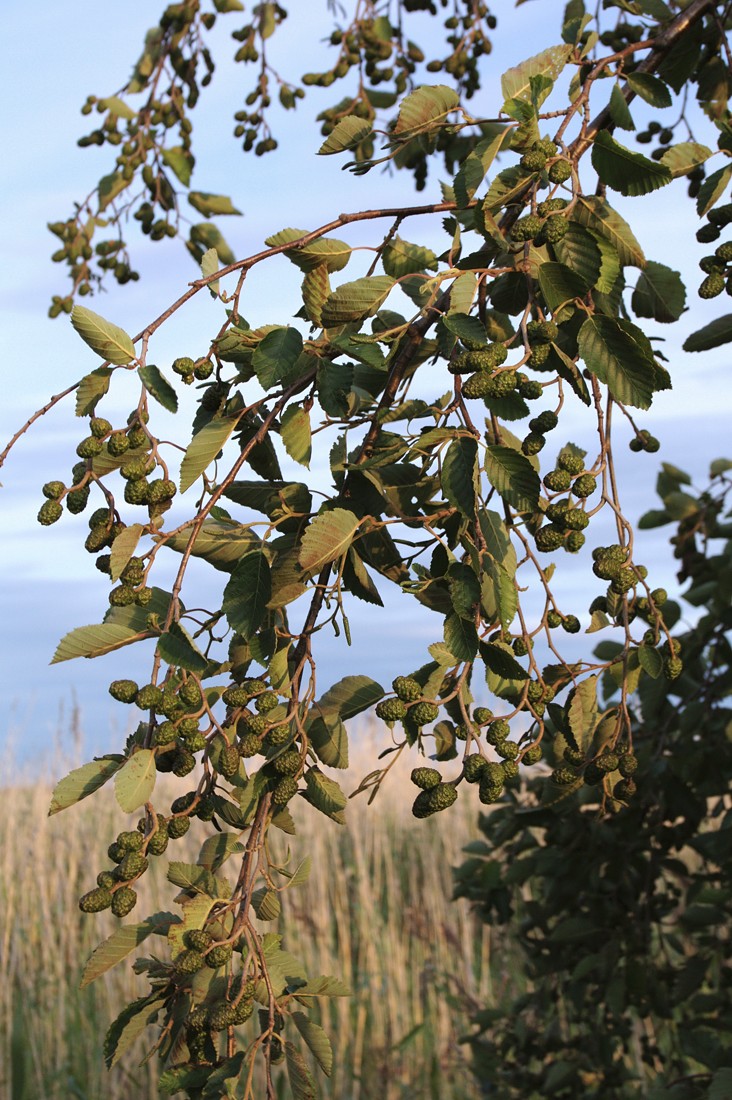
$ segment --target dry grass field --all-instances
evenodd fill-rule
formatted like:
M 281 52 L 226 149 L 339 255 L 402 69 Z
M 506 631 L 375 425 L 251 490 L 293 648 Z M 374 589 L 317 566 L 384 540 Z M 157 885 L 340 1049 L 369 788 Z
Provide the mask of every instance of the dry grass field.
M 408 811 L 415 792 L 407 776 L 417 757 L 401 759 L 371 807 L 361 795 L 348 805 L 348 825 L 337 827 L 300 800 L 294 806 L 298 837 L 277 836 L 283 853 L 289 843 L 296 862 L 310 852 L 314 868 L 308 882 L 286 894 L 278 928 L 287 949 L 302 960 L 309 974 L 338 974 L 350 985 L 354 996 L 323 1003 L 321 1021 L 334 1042 L 335 1068 L 329 1081 L 318 1074 L 321 1096 L 335 1100 L 473 1100 L 477 1095 L 459 1039 L 466 1031 L 470 1007 L 493 1002 L 493 984 L 506 981 L 508 964 L 463 902 L 451 902 L 451 867 L 461 860 L 461 848 L 477 835 L 475 801 L 464 795 L 448 814 L 417 822 Z M 78 911 L 78 896 L 93 886 L 96 872 L 106 866 L 106 847 L 119 829 L 133 826 L 115 805 L 111 786 L 52 819 L 46 816 L 53 782 L 80 761 L 57 758 L 50 767 L 48 780 L 27 783 L 8 765 L 0 803 L 0 1100 L 155 1100 L 157 1065 L 139 1066 L 144 1047 L 108 1074 L 100 1053 L 106 1026 L 126 1003 L 144 992 L 144 981 L 133 974 L 128 960 L 81 992 L 78 987 L 82 962 L 118 922 L 108 913 L 88 917 Z M 163 856 L 142 880 L 136 917 L 173 906 Z M 373 765 L 383 734 L 364 729 L 342 784 L 349 793 Z M 174 858 L 195 860 L 205 827 L 197 822 L 185 839 L 176 842 Z

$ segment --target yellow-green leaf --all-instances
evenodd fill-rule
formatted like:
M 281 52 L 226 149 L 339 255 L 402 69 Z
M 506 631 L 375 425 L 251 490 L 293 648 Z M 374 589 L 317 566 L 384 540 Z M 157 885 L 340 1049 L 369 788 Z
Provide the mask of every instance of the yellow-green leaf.
M 134 345 L 129 335 L 122 329 L 85 307 L 76 305 L 73 309 L 70 323 L 88 346 L 103 359 L 116 365 L 124 365 L 130 363 L 135 357 Z
M 313 573 L 319 570 L 326 564 L 342 556 L 348 548 L 360 524 L 359 518 L 347 509 L 337 508 L 315 517 L 304 534 L 299 555 L 299 563 L 306 572 Z
M 86 764 L 74 770 L 56 784 L 47 816 L 51 816 L 91 795 L 109 780 L 122 765 L 120 760 L 102 758 Z
M 151 749 L 141 749 L 131 756 L 117 773 L 115 777 L 115 795 L 122 810 L 128 813 L 132 813 L 148 801 L 154 788 L 156 779 L 155 755 Z

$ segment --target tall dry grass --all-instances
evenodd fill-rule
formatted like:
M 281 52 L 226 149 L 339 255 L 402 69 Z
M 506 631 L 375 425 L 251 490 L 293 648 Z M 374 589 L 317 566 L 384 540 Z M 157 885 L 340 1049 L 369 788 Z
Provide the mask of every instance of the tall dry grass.
M 477 805 L 465 794 L 447 814 L 417 822 L 408 811 L 415 791 L 407 779 L 415 758 L 400 760 L 371 808 L 362 796 L 349 803 L 347 826 L 337 827 L 299 800 L 294 807 L 298 837 L 277 836 L 276 845 L 281 855 L 289 844 L 296 862 L 310 852 L 314 869 L 306 884 L 287 892 L 278 926 L 269 923 L 262 929 L 282 932 L 286 948 L 302 960 L 309 975 L 336 974 L 352 986 L 353 997 L 320 1002 L 320 1017 L 334 1044 L 335 1066 L 330 1081 L 319 1075 L 321 1096 L 335 1100 L 469 1100 L 477 1095 L 459 1039 L 467 1028 L 469 1009 L 492 1002 L 491 949 L 486 928 L 472 917 L 464 902 L 451 902 L 451 867 L 461 859 L 461 848 L 476 836 Z M 107 865 L 106 847 L 118 830 L 134 825 L 116 807 L 110 787 L 50 820 L 46 815 L 52 786 L 51 779 L 24 785 L 17 777 L 0 791 L 0 1100 L 156 1100 L 157 1065 L 139 1066 L 143 1047 L 108 1074 L 102 1063 L 101 1046 L 107 1025 L 127 1002 L 145 991 L 144 981 L 133 974 L 129 960 L 83 991 L 78 988 L 81 966 L 92 950 L 118 923 L 109 913 L 89 917 L 78 912 L 78 896 L 93 885 L 96 872 Z M 162 856 L 140 883 L 138 907 L 128 920 L 172 905 L 173 888 L 165 881 L 166 858 Z M 347 792 L 353 790 L 376 756 L 373 731 L 362 731 L 351 770 L 338 776 Z M 205 828 L 197 822 L 188 835 L 169 849 L 172 858 L 194 860 Z M 76 763 L 58 759 L 51 767 L 57 778 Z

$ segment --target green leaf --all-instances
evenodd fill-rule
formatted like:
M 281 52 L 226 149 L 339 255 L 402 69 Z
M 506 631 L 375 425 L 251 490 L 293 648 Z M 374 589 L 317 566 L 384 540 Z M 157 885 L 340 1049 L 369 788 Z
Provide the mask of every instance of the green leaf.
M 500 132 L 493 136 L 488 136 L 479 141 L 474 148 L 462 162 L 454 180 L 455 198 L 461 207 L 467 206 L 471 201 L 490 168 L 504 141 L 510 131 L 506 128 L 501 128 Z
M 626 100 L 618 84 L 615 84 L 611 92 L 608 108 L 611 117 L 616 126 L 622 129 L 631 131 L 635 129 L 635 125 Z
M 122 810 L 127 813 L 132 813 L 148 801 L 155 786 L 156 777 L 155 754 L 151 749 L 140 749 L 130 757 L 115 775 L 115 795 Z
M 266 887 L 261 887 L 253 892 L 252 897 L 252 906 L 258 919 L 266 922 L 278 919 L 281 912 L 281 903 L 278 895 L 276 891 L 271 890 Z
M 176 919 L 173 914 L 164 912 L 156 914 L 140 923 L 119 927 L 104 941 L 96 947 L 85 964 L 79 988 L 84 988 L 125 959 L 151 934 L 165 934 L 168 928 Z
M 315 325 L 322 326 L 322 309 L 332 292 L 326 264 L 320 263 L 305 274 L 302 285 L 302 295 L 304 307 L 308 318 Z
M 231 627 L 247 641 L 255 636 L 267 613 L 267 606 L 272 596 L 272 581 L 270 568 L 264 553 L 256 550 L 245 555 L 233 569 L 231 577 L 224 590 L 222 608 Z
M 53 664 L 79 657 L 93 658 L 115 650 L 143 636 L 140 632 L 130 628 L 112 623 L 105 623 L 76 628 L 65 635 L 59 643 L 51 663 Z
M 168 866 L 167 877 L 169 882 L 184 890 L 204 894 L 210 898 L 215 899 L 229 895 L 221 892 L 215 875 L 207 869 L 197 864 L 192 864 L 180 861 L 171 861 Z
M 340 285 L 329 297 L 322 308 L 322 324 L 328 328 L 338 326 L 354 321 L 359 321 L 376 313 L 386 299 L 395 283 L 391 276 L 383 276 L 368 276 Z
M 80 380 L 77 390 L 75 411 L 77 416 L 87 416 L 92 415 L 99 400 L 108 392 L 112 373 L 111 367 L 99 367 Z
M 732 165 L 726 165 L 708 176 L 702 183 L 696 200 L 697 212 L 700 217 L 704 217 L 726 191 L 732 175 Z
M 594 733 L 598 718 L 597 694 L 598 676 L 592 675 L 580 682 L 570 693 L 567 704 L 567 721 L 575 743 L 573 747 L 582 751 L 586 751 L 592 743 Z
M 347 804 L 347 798 L 336 781 L 325 775 L 316 765 L 310 768 L 306 773 L 305 777 L 307 786 L 303 794 L 308 802 L 325 815 L 340 824 L 345 824 L 344 810 Z
M 216 417 L 202 427 L 193 437 L 187 448 L 181 464 L 180 477 L 180 490 L 183 494 L 201 475 L 222 449 L 237 426 L 237 417 Z
M 165 165 L 170 168 L 181 183 L 186 187 L 189 185 L 194 163 L 194 159 L 191 153 L 180 145 L 162 150 L 162 159 Z
M 103 1049 L 105 1063 L 110 1070 L 126 1051 L 155 1020 L 162 1006 L 164 998 L 160 995 L 142 998 L 134 1001 L 123 1010 L 109 1028 L 105 1037 Z
M 220 1100 L 224 1097 L 228 1100 L 234 1100 L 237 1094 L 236 1087 L 244 1065 L 245 1051 L 240 1050 L 230 1058 L 213 1070 L 208 1072 L 208 1076 L 203 1089 L 202 1100 Z
M 481 657 L 488 668 L 499 677 L 510 680 L 523 681 L 529 679 L 529 674 L 519 663 L 505 644 L 493 642 L 481 644 L 480 649 Z
M 293 1100 L 317 1100 L 317 1093 L 311 1073 L 304 1059 L 292 1043 L 287 1040 L 284 1044 L 288 1075 Z
M 110 203 L 121 193 L 130 186 L 130 182 L 120 173 L 115 172 L 104 176 L 100 179 L 97 190 L 99 202 L 98 213 L 103 212 Z
M 561 307 L 572 304 L 574 300 L 584 298 L 589 288 L 581 276 L 562 263 L 552 262 L 545 262 L 539 267 L 538 280 L 543 295 L 552 314 L 561 313 Z M 597 270 L 599 275 L 599 262 Z
M 308 737 L 311 747 L 318 757 L 326 766 L 342 769 L 348 767 L 348 737 L 346 727 L 340 718 L 331 714 L 314 719 L 308 728 Z
M 341 557 L 351 543 L 361 521 L 353 512 L 341 508 L 337 508 L 331 511 L 324 512 L 316 516 L 306 530 L 302 540 L 298 560 L 303 569 L 309 573 L 314 573 L 321 569 L 324 565 Z
M 293 404 L 288 407 L 282 416 L 280 424 L 280 434 L 285 448 L 292 459 L 309 469 L 312 451 L 311 440 L 311 426 L 309 413 L 301 406 Z
M 203 277 L 208 278 L 214 274 L 219 270 L 219 260 L 217 250 L 213 247 L 206 250 L 201 259 L 200 265 Z M 212 296 L 216 297 L 219 292 L 219 280 L 207 283 Z
M 397 235 L 387 242 L 382 252 L 382 262 L 387 275 L 397 279 L 405 275 L 421 272 L 426 269 L 437 270 L 437 257 L 431 249 L 405 241 Z
M 238 854 L 244 851 L 244 846 L 239 839 L 239 835 L 235 833 L 214 833 L 204 841 L 199 852 L 197 863 L 214 873 L 231 855 Z
M 595 137 L 591 156 L 592 164 L 601 181 L 611 188 L 626 196 L 637 196 L 647 194 L 654 191 L 670 182 L 672 177 L 669 168 L 638 153 L 634 153 L 618 142 L 607 131 L 602 131 Z
M 115 539 L 110 552 L 110 576 L 113 581 L 117 581 L 135 551 L 143 531 L 142 524 L 131 524 L 122 531 Z
M 674 178 L 686 175 L 696 167 L 704 163 L 712 155 L 712 151 L 707 147 L 701 144 L 693 142 L 683 142 L 668 147 L 661 158 L 661 163 L 667 167 Z
M 646 261 L 642 250 L 625 219 L 604 200 L 598 196 L 578 196 L 574 211 L 574 219 L 591 229 L 607 240 L 616 248 L 621 266 L 635 266 L 641 268 L 645 267 Z
M 461 436 L 451 442 L 443 459 L 441 483 L 443 491 L 448 501 L 464 515 L 471 519 L 475 517 L 475 504 L 478 485 L 478 449 L 477 442 L 473 437 Z
M 110 96 L 99 100 L 98 104 L 101 108 L 110 112 L 115 116 L 123 118 L 128 121 L 134 119 L 136 116 L 132 108 L 117 96 Z
M 167 1069 L 162 1073 L 158 1081 L 158 1088 L 161 1093 L 171 1095 L 184 1089 L 201 1090 L 206 1084 L 209 1079 L 211 1066 L 193 1066 L 184 1064 L 174 1066 Z M 237 0 L 214 0 L 218 10 L 219 4 L 233 3 Z
M 686 290 L 679 273 L 662 264 L 649 260 L 640 275 L 631 302 L 632 307 L 637 316 L 654 319 L 661 323 L 671 323 L 679 319 L 684 310 L 686 301 Z
M 401 137 L 407 136 L 430 129 L 445 119 L 448 114 L 459 107 L 459 96 L 453 88 L 445 85 L 421 86 L 401 101 L 396 124 L 393 133 Z
M 486 448 L 485 469 L 489 481 L 507 503 L 520 512 L 530 512 L 537 510 L 540 490 L 540 483 L 538 475 L 527 458 L 519 452 L 508 446 L 497 444 Z
M 469 661 L 473 660 L 478 650 L 479 638 L 475 627 L 473 623 L 454 613 L 447 616 L 444 626 L 444 641 L 450 653 L 459 661 Z
M 638 647 L 638 655 L 639 663 L 646 673 L 654 679 L 658 679 L 662 672 L 664 663 L 663 658 L 660 652 L 652 646 L 644 644 Z
M 207 518 L 202 525 L 196 537 L 192 551 L 193 556 L 202 558 L 218 569 L 230 571 L 245 553 L 259 546 L 261 541 L 254 531 L 247 527 L 231 521 L 220 521 Z M 166 537 L 163 545 L 167 548 L 183 554 L 188 544 L 192 532 L 185 528 L 172 537 Z
M 567 232 L 562 240 L 553 245 L 558 260 L 580 278 L 587 288 L 594 287 L 600 276 L 602 261 L 601 249 L 595 236 L 591 231 L 574 221 L 570 221 Z M 539 278 L 546 265 L 542 264 L 539 269 Z
M 643 409 L 650 408 L 654 387 L 654 377 L 653 362 L 637 334 L 643 335 L 636 327 L 622 320 L 597 314 L 586 319 L 579 330 L 578 339 L 579 351 L 589 370 L 608 386 L 615 400 Z
M 125 365 L 131 362 L 136 355 L 133 343 L 128 334 L 122 329 L 85 307 L 76 305 L 73 309 L 71 316 L 71 324 L 87 345 L 104 360 L 116 365 Z
M 284 254 L 290 260 L 301 270 L 307 273 L 324 264 L 328 273 L 333 273 L 340 270 L 346 266 L 350 258 L 352 250 L 345 242 L 336 239 L 323 237 L 311 241 L 301 247 L 289 249 L 284 246 L 308 236 L 308 231 L 292 228 L 287 228 L 266 239 L 265 243 L 272 248 L 283 248 Z
M 318 150 L 318 155 L 332 155 L 355 147 L 372 132 L 373 124 L 370 120 L 361 118 L 355 115 L 347 115 L 339 121 Z
M 483 208 L 492 214 L 505 207 L 515 198 L 525 193 L 535 176 L 527 176 L 522 168 L 518 165 L 514 165 L 499 172 L 493 181 L 483 201 Z
M 196 646 L 187 631 L 177 623 L 173 623 L 167 632 L 163 633 L 158 640 L 157 647 L 157 652 L 161 659 L 171 666 L 178 667 L 194 673 L 204 673 L 208 667 L 209 661 Z
M 73 770 L 63 779 L 58 782 L 54 788 L 48 813 L 51 816 L 73 805 L 92 794 L 107 782 L 119 769 L 123 761 L 119 760 L 101 758 L 93 761 Z
M 478 317 L 458 312 L 450 312 L 442 318 L 441 324 L 450 332 L 459 338 L 474 343 L 487 344 L 487 335 L 485 327 Z
M 297 329 L 290 327 L 277 328 L 267 334 L 256 347 L 252 357 L 252 365 L 262 388 L 268 390 L 287 377 L 302 353 L 303 347 L 302 337 Z
M 689 352 L 698 352 L 710 350 L 723 345 L 732 341 L 732 313 L 717 318 L 690 335 L 683 344 L 683 350 Z
M 213 222 L 203 222 L 192 225 L 190 229 L 190 237 L 191 245 L 189 249 L 197 259 L 202 260 L 201 252 L 205 252 L 215 248 L 219 259 L 224 265 L 234 264 L 235 256 L 219 229 Z
M 300 1011 L 291 1013 L 291 1018 L 294 1022 L 298 1030 L 326 1076 L 331 1076 L 333 1062 L 333 1055 L 330 1040 L 321 1026 Z
M 538 76 L 548 77 L 552 82 L 562 72 L 572 52 L 572 46 L 564 44 L 550 47 L 505 72 L 501 78 L 501 88 L 504 99 L 532 99 L 532 89 L 531 78 Z M 536 104 L 538 105 L 542 102 L 541 97 Z
M 296 996 L 299 1000 L 306 997 L 323 996 L 329 997 L 338 996 L 352 996 L 351 990 L 338 978 L 330 976 L 321 976 L 307 982 L 304 986 L 298 988 Z
M 151 364 L 138 368 L 138 374 L 146 390 L 169 412 L 176 413 L 178 408 L 178 401 L 176 391 L 156 366 Z
M 241 215 L 240 211 L 233 206 L 231 199 L 227 196 L 220 195 L 197 191 L 189 191 L 187 197 L 190 204 L 201 214 L 205 217 L 228 215 Z
M 515 617 L 518 609 L 518 594 L 515 582 L 508 570 L 501 564 L 492 558 L 485 556 L 481 588 L 481 600 L 489 621 L 497 621 L 503 629 L 507 629 Z
M 363 675 L 349 675 L 334 683 L 314 705 L 322 713 L 334 713 L 345 721 L 369 709 L 382 699 L 385 693 L 383 687 L 369 676 Z
M 672 98 L 665 83 L 657 77 L 642 72 L 627 73 L 627 83 L 634 92 L 653 107 L 660 108 L 670 107 L 672 103 Z

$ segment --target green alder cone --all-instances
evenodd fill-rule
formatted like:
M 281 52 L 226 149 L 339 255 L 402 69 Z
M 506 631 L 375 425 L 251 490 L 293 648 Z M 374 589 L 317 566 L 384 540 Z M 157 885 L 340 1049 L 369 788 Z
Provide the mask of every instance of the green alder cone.
M 399 699 L 406 703 L 410 703 L 415 701 L 421 697 L 422 693 L 422 689 L 419 683 L 412 678 L 399 676 L 395 678 L 392 683 L 392 687 Z
M 173 961 L 173 965 L 175 969 L 179 974 L 188 975 L 196 973 L 204 967 L 205 963 L 204 957 L 199 951 L 188 949 L 177 955 Z
M 439 709 L 435 704 L 428 702 L 419 702 L 412 705 L 409 709 L 409 717 L 414 724 L 419 727 L 426 725 L 433 721 L 438 717 Z
M 467 757 L 464 762 L 463 769 L 464 778 L 470 783 L 479 783 L 484 772 L 488 762 L 485 758 L 478 754 L 474 754 Z
M 227 744 L 221 752 L 218 761 L 217 768 L 220 774 L 226 778 L 231 778 L 236 775 L 239 769 L 240 758 L 237 746 L 233 744 Z
M 110 907 L 112 903 L 113 895 L 109 889 L 102 887 L 97 887 L 82 896 L 79 901 L 79 907 L 83 913 L 92 913 L 99 912 Z
M 232 946 L 229 944 L 225 945 L 219 945 L 212 948 L 205 953 L 205 965 L 212 969 L 216 969 L 227 964 L 231 960 L 232 954 Z
M 122 887 L 113 894 L 111 904 L 111 909 L 114 915 L 120 918 L 127 916 L 135 906 L 137 902 L 137 894 L 134 889 L 127 887 Z
M 297 780 L 291 777 L 285 777 L 278 782 L 273 789 L 272 794 L 272 803 L 276 806 L 281 806 L 285 805 L 297 794 L 298 788 L 298 784 Z
M 383 700 L 377 704 L 375 710 L 376 716 L 386 722 L 395 722 L 404 718 L 407 713 L 407 705 L 402 699 L 396 698 Z
M 52 481 L 44 484 L 42 490 L 44 497 L 51 501 L 56 501 L 62 496 L 66 489 L 64 483 L 60 481 Z
M 192 929 L 184 933 L 183 940 L 186 947 L 203 953 L 213 943 L 213 937 L 209 932 L 203 929 Z
M 190 827 L 190 819 L 187 817 L 177 817 L 169 820 L 167 829 L 169 839 L 179 839 L 187 833 Z
M 424 790 L 429 790 L 438 785 L 441 781 L 441 775 L 439 771 L 433 768 L 425 767 L 414 768 L 411 774 L 411 781 L 417 786 Z
M 300 770 L 302 761 L 299 751 L 289 751 L 276 758 L 272 763 L 272 768 L 277 774 L 294 776 Z
M 49 526 L 58 521 L 61 517 L 63 513 L 63 508 L 60 502 L 54 499 L 49 499 L 43 504 L 39 510 L 37 518 L 39 523 L 44 526 Z

